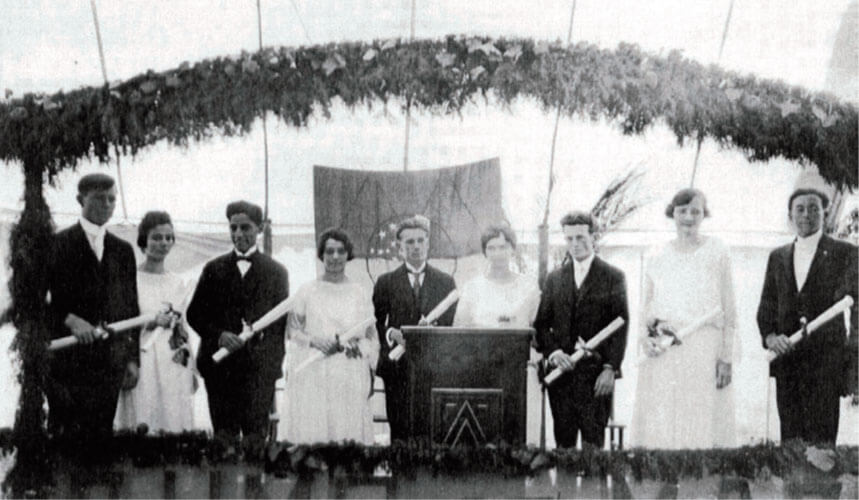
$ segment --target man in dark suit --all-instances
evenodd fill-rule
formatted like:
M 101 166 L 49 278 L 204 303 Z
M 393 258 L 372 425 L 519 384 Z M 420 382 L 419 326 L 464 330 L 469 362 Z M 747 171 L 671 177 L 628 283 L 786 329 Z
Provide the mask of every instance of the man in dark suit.
M 51 336 L 57 338 L 74 335 L 80 344 L 51 354 L 49 379 L 45 389 L 49 404 L 49 431 L 56 436 L 97 443 L 112 435 L 112 424 L 121 387 L 128 389 L 136 386 L 139 366 L 138 331 L 116 333 L 103 340 L 97 328 L 103 324 L 139 316 L 134 250 L 130 244 L 106 231 L 105 226 L 112 215 L 116 204 L 116 189 L 112 178 L 103 174 L 90 174 L 79 180 L 77 199 L 82 208 L 79 222 L 55 235 L 50 273 L 49 296 L 54 326 Z
M 788 200 L 789 215 L 797 235 L 794 242 L 776 249 L 769 256 L 757 320 L 764 347 L 780 356 L 770 364 L 770 376 L 776 377 L 776 397 L 781 426 L 781 441 L 799 438 L 809 442 L 834 444 L 837 436 L 841 395 L 856 394 L 856 381 L 847 378 L 850 366 L 856 362 L 855 354 L 857 334 L 857 305 L 852 307 L 850 339 L 849 343 L 843 319 L 840 315 L 794 346 L 788 342 L 788 336 L 802 327 L 801 318 L 810 321 L 847 294 L 857 299 L 857 264 L 859 253 L 854 245 L 823 235 L 822 225 L 829 201 L 822 184 L 809 182 L 812 188 L 799 187 Z
M 288 297 L 288 274 L 284 267 L 257 249 L 257 239 L 263 224 L 261 207 L 245 201 L 229 203 L 226 210 L 234 250 L 205 264 L 187 313 L 188 322 L 201 338 L 197 359 L 198 370 L 204 379 L 208 395 L 211 418 L 216 435 L 232 439 L 241 435 L 261 438 L 266 435 L 276 380 L 281 377 L 284 352 L 285 317 L 256 334 L 245 344 L 239 337 L 244 323 L 251 324 Z M 211 356 L 221 348 L 227 348 L 231 354 L 219 363 L 215 364 Z
M 595 221 L 591 215 L 583 212 L 573 212 L 562 218 L 561 223 L 569 254 L 562 267 L 547 275 L 535 324 L 538 347 L 551 367 L 559 367 L 567 371 L 548 388 L 557 446 L 566 448 L 575 446 L 579 430 L 583 442 L 602 448 L 604 441 L 604 430 L 611 411 L 611 396 L 625 352 L 627 329 L 626 323 L 595 350 L 594 355 L 584 358 L 574 365 L 568 357 L 575 352 L 578 338 L 587 341 L 617 317 L 622 317 L 628 324 L 628 313 L 624 273 L 595 256 L 593 248 Z
M 373 300 L 381 347 L 377 373 L 384 380 L 387 414 L 391 435 L 391 442 L 407 439 L 409 435 L 408 354 L 404 355 L 396 361 L 389 359 L 389 353 L 397 345 L 405 346 L 406 342 L 400 330 L 401 326 L 416 325 L 457 286 L 451 276 L 427 264 L 430 228 L 428 220 L 420 215 L 404 220 L 399 226 L 396 235 L 400 253 L 405 263 L 393 271 L 380 276 L 374 287 Z M 437 326 L 451 326 L 455 312 L 455 304 L 436 321 Z

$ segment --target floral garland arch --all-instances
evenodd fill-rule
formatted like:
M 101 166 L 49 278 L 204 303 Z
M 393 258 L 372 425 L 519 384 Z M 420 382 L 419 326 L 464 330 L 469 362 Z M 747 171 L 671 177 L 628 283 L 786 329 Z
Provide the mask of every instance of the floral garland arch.
M 779 156 L 817 165 L 823 177 L 841 187 L 857 187 L 857 109 L 831 96 L 731 72 L 685 59 L 676 51 L 664 57 L 646 54 L 633 45 L 621 44 L 613 51 L 583 42 L 569 46 L 522 39 L 469 38 L 450 36 L 444 40 L 356 42 L 307 47 L 272 49 L 198 62 L 160 73 L 150 71 L 119 83 L 49 95 L 26 95 L 0 104 L 0 160 L 28 162 L 37 159 L 51 179 L 62 168 L 75 167 L 81 159 L 93 156 L 107 162 L 113 146 L 134 153 L 163 139 L 183 146 L 216 135 L 247 133 L 254 120 L 269 110 L 289 124 L 303 127 L 315 109 L 327 115 L 332 100 L 339 96 L 349 107 L 403 98 L 411 105 L 442 113 L 457 113 L 476 96 L 494 92 L 505 106 L 518 97 L 535 98 L 545 109 L 559 107 L 568 115 L 581 114 L 594 119 L 606 117 L 618 123 L 625 134 L 640 133 L 661 119 L 673 130 L 678 140 L 711 138 L 724 146 L 741 149 L 752 160 L 766 160 Z

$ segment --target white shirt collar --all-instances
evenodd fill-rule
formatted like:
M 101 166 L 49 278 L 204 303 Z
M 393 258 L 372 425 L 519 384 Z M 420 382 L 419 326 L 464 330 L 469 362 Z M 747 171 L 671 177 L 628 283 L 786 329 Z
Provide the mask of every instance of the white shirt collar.
M 575 269 L 575 275 L 577 280 L 583 280 L 590 270 L 592 264 L 594 260 L 595 255 L 592 251 L 591 254 L 584 260 L 580 262 L 573 257 L 573 269 Z
M 816 250 L 823 233 L 822 228 L 813 234 L 807 237 L 801 237 L 797 236 L 795 243 L 796 248 L 807 251 L 810 250 Z
M 416 274 L 422 274 L 425 272 L 426 268 L 426 262 L 425 260 L 419 269 L 415 269 L 412 265 L 405 261 L 405 265 L 409 273 Z
M 243 254 L 240 252 L 235 247 L 234 250 L 235 254 L 240 257 L 250 257 L 255 253 L 257 252 L 257 245 L 253 245 L 247 252 Z
M 94 238 L 103 237 L 106 231 L 106 225 L 99 226 L 91 222 L 83 217 L 79 217 L 79 222 L 86 234 Z

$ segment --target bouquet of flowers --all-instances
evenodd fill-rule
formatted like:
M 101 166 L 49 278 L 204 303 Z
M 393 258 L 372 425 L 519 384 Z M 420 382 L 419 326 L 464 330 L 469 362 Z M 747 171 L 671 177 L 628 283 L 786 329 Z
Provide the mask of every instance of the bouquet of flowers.
M 668 347 L 676 345 L 682 345 L 682 342 L 678 335 L 676 330 L 671 324 L 664 320 L 658 318 L 654 318 L 647 322 L 647 336 L 644 340 L 644 349 L 646 354 L 651 357 L 655 357 L 661 355 Z

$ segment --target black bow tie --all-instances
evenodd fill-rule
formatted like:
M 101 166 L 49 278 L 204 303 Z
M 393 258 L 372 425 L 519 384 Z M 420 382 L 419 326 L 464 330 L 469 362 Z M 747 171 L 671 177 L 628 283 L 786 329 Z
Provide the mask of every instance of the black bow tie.
M 251 262 L 251 258 L 248 256 L 238 256 L 237 254 L 236 258 L 237 262 L 240 261 L 242 261 Z

